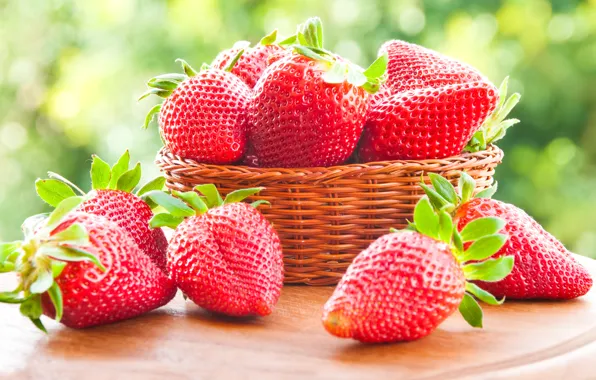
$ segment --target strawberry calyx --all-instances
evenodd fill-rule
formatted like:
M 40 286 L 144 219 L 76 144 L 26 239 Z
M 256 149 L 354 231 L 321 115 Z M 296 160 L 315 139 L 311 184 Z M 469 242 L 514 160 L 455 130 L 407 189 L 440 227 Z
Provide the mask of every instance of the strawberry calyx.
M 506 277 L 512 270 L 514 263 L 513 255 L 496 258 L 489 258 L 501 249 L 509 237 L 499 233 L 505 225 L 505 221 L 499 218 L 491 217 L 480 218 L 468 224 L 463 230 L 459 232 L 451 214 L 443 208 L 434 207 L 429 196 L 425 195 L 415 206 L 413 220 L 405 230 L 412 230 L 449 245 L 454 257 L 461 266 L 466 282 L 464 296 L 459 307 L 459 311 L 467 322 L 474 327 L 482 327 L 483 313 L 476 299 L 491 305 L 498 305 L 503 303 L 505 298 L 498 300 L 491 294 L 475 285 L 472 281 L 496 282 Z
M 509 119 L 505 119 L 511 111 L 518 103 L 521 97 L 520 93 L 514 93 L 507 99 L 508 83 L 509 77 L 505 77 L 499 88 L 499 102 L 496 108 L 490 116 L 486 119 L 482 125 L 474 134 L 464 149 L 466 152 L 475 152 L 485 150 L 489 144 L 493 143 L 503 138 L 510 127 L 518 123 L 520 121 L 514 118 Z
M 6 243 L 0 243 L 0 273 L 14 272 L 18 274 L 18 284 L 14 290 L 0 293 L 0 303 L 20 304 L 20 313 L 29 318 L 36 327 L 45 332 L 47 331 L 40 319 L 43 312 L 41 303 L 42 295 L 47 293 L 55 309 L 55 320 L 59 322 L 63 314 L 63 305 L 62 292 L 55 279 L 59 277 L 68 263 L 86 261 L 93 263 L 102 271 L 107 270 L 95 255 L 89 249 L 90 245 L 89 236 L 85 226 L 79 223 L 74 223 L 59 232 L 54 232 L 61 223 L 66 215 L 73 210 L 83 201 L 83 197 L 75 196 L 62 200 L 51 214 L 42 221 L 37 221 L 38 225 L 43 222 L 43 226 L 35 231 L 24 225 L 24 240 Z
M 323 30 L 322 21 L 317 17 L 313 17 L 298 26 L 296 34 L 281 42 L 280 45 L 285 46 L 299 54 L 321 63 L 324 71 L 323 79 L 326 83 L 335 84 L 347 82 L 357 87 L 360 87 L 372 94 L 376 93 L 387 78 L 386 73 L 388 61 L 387 54 L 381 55 L 366 69 L 348 61 L 340 58 L 335 54 L 323 48 Z
M 158 205 L 164 208 L 166 212 L 157 214 L 149 221 L 150 228 L 169 227 L 174 229 L 188 217 L 197 216 L 204 214 L 210 209 L 215 208 L 232 203 L 240 202 L 248 197 L 256 194 L 265 188 L 261 187 L 241 189 L 230 192 L 224 199 L 214 184 L 197 185 L 192 191 L 187 192 L 171 191 L 171 195 L 161 191 L 150 191 L 143 196 L 149 198 Z M 264 200 L 258 200 L 250 204 L 256 208 L 263 204 L 269 204 L 269 202 Z
M 111 166 L 97 156 L 93 154 L 90 173 L 92 190 L 117 190 L 132 193 L 139 183 L 141 178 L 142 172 L 141 166 L 139 162 L 130 170 L 130 154 L 127 149 L 113 166 Z M 48 172 L 48 179 L 37 179 L 35 183 L 36 191 L 38 195 L 41 199 L 52 207 L 56 207 L 64 200 L 77 195 L 81 196 L 85 196 L 86 192 L 62 176 L 52 172 Z M 140 197 L 147 192 L 157 190 L 162 190 L 165 185 L 165 179 L 162 175 L 148 182 L 137 190 L 134 194 Z M 148 204 L 151 208 L 155 208 L 155 204 L 149 201 Z

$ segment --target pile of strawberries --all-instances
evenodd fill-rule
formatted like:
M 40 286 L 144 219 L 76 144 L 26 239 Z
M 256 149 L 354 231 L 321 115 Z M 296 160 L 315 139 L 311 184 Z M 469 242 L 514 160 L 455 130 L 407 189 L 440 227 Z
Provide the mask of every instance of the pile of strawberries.
M 506 92 L 500 93 L 491 82 L 472 67 L 417 45 L 395 40 L 386 42 L 380 49 L 378 58 L 366 70 L 323 48 L 322 24 L 318 18 L 313 18 L 298 26 L 296 34 L 281 42 L 276 42 L 276 31 L 263 38 L 258 45 L 251 47 L 249 42 L 240 41 L 234 47 L 219 54 L 210 65 L 205 64 L 197 71 L 181 59 L 184 74 L 167 74 L 154 77 L 147 82 L 148 90 L 141 98 L 154 94 L 164 98 L 163 103 L 152 108 L 145 121 L 145 129 L 156 113 L 163 142 L 169 151 L 179 156 L 208 164 L 238 164 L 256 167 L 308 167 L 337 165 L 347 162 L 443 158 L 486 148 L 487 144 L 502 138 L 506 129 L 518 121 L 504 119 L 520 97 L 516 94 L 505 103 Z
M 381 48 L 382 54 L 366 71 L 322 48 L 322 31 L 319 19 L 311 19 L 299 27 L 296 35 L 276 45 L 274 32 L 254 48 L 243 42 L 220 54 L 211 65 L 198 72 L 182 61 L 185 73 L 160 76 L 150 80 L 150 92 L 167 98 L 150 112 L 147 122 L 158 112 L 162 138 L 171 152 L 205 162 L 223 164 L 238 162 L 263 166 L 311 166 L 340 164 L 355 154 L 365 160 L 442 157 L 486 148 L 487 144 L 500 138 L 516 120 L 503 120 L 518 100 L 517 94 L 505 101 L 506 81 L 499 91 L 474 69 L 423 48 L 400 41 L 390 41 Z M 56 209 L 52 213 L 33 216 L 23 223 L 24 240 L 0 244 L 0 271 L 17 273 L 15 289 L 0 293 L 0 302 L 18 304 L 21 312 L 43 331 L 42 315 L 74 328 L 85 328 L 132 318 L 167 304 L 179 289 L 187 299 L 212 312 L 236 317 L 271 315 L 281 294 L 283 282 L 282 248 L 277 232 L 257 209 L 264 201 L 248 204 L 242 201 L 262 188 L 239 189 L 222 198 L 215 185 L 203 184 L 188 192 L 164 191 L 165 181 L 161 176 L 137 189 L 142 174 L 139 163 L 131 168 L 128 151 L 112 166 L 94 155 L 91 166 L 91 190 L 86 192 L 55 172 L 34 184 L 41 199 Z M 332 335 L 377 343 L 415 340 L 426 336 L 457 310 L 473 327 L 482 327 L 482 313 L 478 301 L 497 306 L 507 299 L 572 299 L 588 293 L 594 280 L 566 248 L 520 208 L 492 199 L 496 186 L 474 195 L 475 180 L 461 172 L 457 189 L 443 177 L 429 174 L 430 183 L 419 183 L 426 194 L 418 203 L 408 229 L 387 232 L 356 257 L 323 309 L 322 324 Z M 175 229 L 169 243 L 163 231 L 164 227 Z

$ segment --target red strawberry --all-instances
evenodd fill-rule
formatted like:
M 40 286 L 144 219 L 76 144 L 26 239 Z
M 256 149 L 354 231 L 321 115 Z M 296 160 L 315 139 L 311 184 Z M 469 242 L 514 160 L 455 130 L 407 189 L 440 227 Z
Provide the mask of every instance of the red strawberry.
M 81 201 L 80 197 L 71 197 L 60 203 L 43 228 L 33 235 L 26 236 L 25 241 L 13 243 L 8 248 L 4 243 L 1 265 L 10 265 L 19 274 L 19 288 L 12 292 L 0 293 L 0 302 L 21 303 L 21 313 L 30 318 L 36 326 L 46 331 L 40 319 L 42 313 L 72 328 L 83 328 L 110 323 L 138 316 L 166 304 L 174 297 L 176 290 L 174 283 L 141 251 L 127 232 L 114 223 L 103 217 L 77 212 L 63 216 Z
M 500 304 L 494 297 L 466 280 L 473 280 L 479 277 L 491 281 L 499 280 L 512 270 L 513 261 L 511 257 L 482 261 L 478 263 L 467 263 L 473 260 L 483 260 L 499 249 L 507 238 L 503 235 L 495 234 L 499 221 L 495 219 L 482 220 L 491 227 L 476 231 L 477 242 L 464 251 L 462 245 L 455 238 L 455 230 L 449 215 L 443 211 L 438 213 L 433 210 L 428 198 L 423 198 L 416 206 L 412 230 L 393 233 L 380 237 L 356 257 L 341 280 L 331 297 L 324 306 L 323 324 L 330 333 L 339 337 L 356 339 L 363 342 L 380 343 L 415 340 L 428 335 L 459 307 L 462 314 L 471 325 L 477 327 L 482 327 L 482 313 L 472 294 L 489 304 Z
M 418 89 L 394 94 L 371 109 L 359 147 L 359 155 L 364 162 L 389 160 L 428 159 L 444 158 L 460 154 L 468 142 L 484 121 L 494 110 L 498 102 L 498 96 L 496 88 L 488 82 L 469 82 L 471 83 L 449 85 L 439 88 Z
M 254 47 L 250 48 L 250 42 L 246 41 L 240 41 L 230 49 L 220 52 L 211 65 L 214 68 L 224 70 L 243 48 L 244 52 L 240 57 L 231 72 L 241 79 L 252 89 L 268 65 L 268 59 L 271 55 L 284 50 L 284 48 L 275 43 L 277 36 L 277 30 L 274 31 L 262 39 L 259 44 Z
M 368 91 L 373 92 L 377 90 L 385 71 L 385 56 L 378 60 L 366 71 L 322 49 L 320 19 L 310 19 L 305 26 L 299 27 L 299 41 L 306 41 L 310 46 L 294 45 L 293 49 L 300 54 L 288 54 L 278 59 L 265 70 L 255 87 L 249 110 L 250 138 L 261 167 L 302 167 L 329 166 L 343 163 L 352 153 L 360 136 L 368 107 Z
M 159 177 L 153 180 L 144 186 L 135 194 L 130 193 L 138 183 L 141 177 L 141 168 L 139 163 L 129 171 L 130 154 L 127 150 L 112 168 L 97 156 L 93 156 L 93 162 L 91 172 L 92 186 L 93 190 L 85 195 L 85 200 L 76 210 L 95 215 L 103 216 L 114 222 L 121 228 L 128 232 L 140 249 L 162 270 L 166 272 L 166 257 L 167 241 L 161 228 L 149 229 L 149 222 L 153 216 L 151 208 L 145 201 L 140 198 L 144 193 L 153 190 L 161 190 L 165 183 L 165 178 Z M 36 188 L 39 196 L 51 206 L 55 206 L 65 198 L 76 195 L 74 189 L 84 196 L 83 191 L 62 177 L 52 173 L 53 179 L 36 181 Z
M 244 154 L 247 137 L 247 109 L 251 91 L 245 83 L 229 71 L 235 65 L 238 55 L 226 70 L 207 68 L 197 72 L 182 60 L 186 75 L 168 74 L 153 78 L 147 83 L 150 88 L 141 99 L 153 93 L 166 98 L 163 104 L 153 107 L 146 117 L 145 129 L 155 114 L 159 112 L 159 121 L 160 133 L 167 148 L 174 154 L 206 163 L 217 164 L 229 164 L 239 160 Z
M 214 185 L 201 185 L 196 188 L 206 196 L 206 205 L 196 192 L 181 193 L 172 192 L 181 199 L 172 198 L 161 193 L 151 195 L 154 200 L 169 210 L 172 214 L 157 214 L 151 225 L 177 227 L 172 237 L 168 250 L 168 266 L 171 277 L 186 296 L 198 305 L 210 311 L 233 316 L 269 315 L 279 298 L 283 281 L 283 261 L 279 237 L 267 220 L 253 207 L 244 203 L 231 203 L 253 194 L 261 189 L 249 189 L 230 193 L 223 202 Z M 182 222 L 182 215 L 191 216 Z M 207 204 L 212 207 L 207 211 Z M 179 199 L 186 200 L 187 205 Z
M 489 198 L 496 188 L 478 194 L 476 199 L 471 197 L 474 186 L 474 180 L 466 174 L 462 173 L 459 198 L 447 195 L 456 193 L 453 187 L 445 180 L 442 185 L 433 187 L 445 190 L 436 191 L 426 188 L 429 195 L 434 191 L 433 202 L 436 207 L 453 210 L 458 228 L 465 240 L 466 227 L 479 218 L 494 217 L 500 218 L 505 222 L 502 231 L 510 237 L 506 244 L 493 256 L 496 258 L 508 255 L 515 257 L 516 264 L 511 274 L 501 281 L 492 283 L 478 282 L 479 286 L 498 297 L 506 297 L 516 299 L 572 299 L 586 294 L 592 286 L 593 281 L 589 273 L 569 252 L 558 240 L 546 231 L 524 211 L 512 205 Z

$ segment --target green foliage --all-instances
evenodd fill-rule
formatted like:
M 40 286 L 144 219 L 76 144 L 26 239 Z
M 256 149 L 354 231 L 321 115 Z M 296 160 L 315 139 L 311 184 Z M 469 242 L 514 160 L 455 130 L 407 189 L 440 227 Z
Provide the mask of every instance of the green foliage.
M 93 152 L 112 164 L 126 148 L 132 148 L 135 157 L 143 157 L 144 183 L 159 174 L 152 161 L 162 142 L 155 130 L 143 131 L 138 129 L 156 98 L 137 105 L 133 98 L 143 92 L 145 81 L 159 73 L 178 71 L 172 60 L 183 56 L 190 62 L 211 62 L 219 50 L 232 46 L 238 40 L 249 40 L 254 44 L 277 27 L 279 42 L 296 33 L 296 24 L 318 14 L 325 25 L 325 46 L 364 67 L 375 59 L 378 47 L 386 40 L 396 38 L 421 44 L 473 64 L 497 85 L 509 75 L 509 93 L 520 92 L 523 98 L 509 116 L 521 120 L 498 144 L 507 153 L 496 174 L 502 188 L 496 197 L 524 208 L 572 250 L 596 258 L 596 149 L 596 96 L 593 90 L 596 78 L 596 1 L 503 0 L 499 2 L 354 0 L 350 1 L 287 0 L 153 1 L 48 0 L 36 2 L 0 1 L 0 179 L 0 240 L 14 240 L 20 236 L 19 225 L 27 216 L 50 210 L 36 199 L 32 183 L 51 169 L 82 185 L 88 183 L 88 159 Z

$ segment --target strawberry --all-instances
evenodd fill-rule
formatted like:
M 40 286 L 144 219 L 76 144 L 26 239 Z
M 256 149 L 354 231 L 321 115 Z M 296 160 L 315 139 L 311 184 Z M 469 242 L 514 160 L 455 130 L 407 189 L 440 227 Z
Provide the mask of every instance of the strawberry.
M 153 200 L 170 212 L 156 215 L 152 221 L 153 226 L 168 226 L 176 228 L 168 248 L 168 266 L 171 277 L 186 296 L 198 305 L 212 312 L 235 316 L 265 316 L 271 313 L 279 297 L 283 283 L 283 267 L 282 252 L 279 237 L 271 225 L 256 208 L 260 202 L 250 205 L 243 203 L 235 203 L 259 191 L 260 188 L 235 191 L 231 193 L 223 200 L 214 185 L 198 185 L 195 190 L 201 192 L 206 197 L 201 197 L 195 192 L 182 193 L 174 191 L 175 198 L 161 192 L 149 193 Z
M 236 75 L 241 79 L 252 89 L 268 65 L 268 58 L 273 54 L 283 51 L 284 48 L 275 43 L 278 34 L 276 29 L 272 33 L 264 37 L 259 44 L 251 48 L 249 41 L 238 41 L 231 49 L 225 50 L 218 54 L 211 65 L 214 68 L 224 70 L 240 51 L 244 48 L 244 52 L 240 57 L 238 61 L 231 71 L 231 73 Z
M 365 70 L 338 57 L 322 48 L 322 27 L 319 19 L 314 17 L 299 27 L 295 37 L 296 43 L 290 47 L 295 53 L 281 55 L 265 70 L 254 88 L 254 94 L 249 107 L 250 139 L 261 167 L 302 167 L 329 166 L 343 163 L 353 152 L 362 130 L 368 106 L 369 92 L 374 93 L 384 78 L 386 57 L 381 57 Z
M 485 218 L 472 223 L 468 229 L 474 243 L 465 250 L 449 215 L 444 211 L 434 211 L 428 198 L 424 197 L 416 206 L 414 212 L 414 223 L 406 230 L 388 234 L 379 238 L 357 256 L 347 270 L 331 297 L 324 306 L 323 319 L 324 327 L 333 335 L 344 338 L 350 338 L 369 343 L 384 343 L 415 340 L 428 335 L 458 308 L 468 323 L 475 327 L 482 327 L 482 311 L 473 296 L 487 303 L 495 305 L 503 302 L 469 281 L 480 279 L 491 281 L 500 280 L 510 272 L 513 265 L 513 258 L 509 256 L 486 260 L 506 242 L 507 236 L 496 233 L 504 222 L 496 218 Z
M 18 286 L 14 291 L 0 293 L 0 302 L 20 304 L 21 313 L 29 318 L 41 330 L 46 331 L 40 318 L 43 314 L 71 328 L 83 328 L 110 323 L 138 316 L 168 303 L 176 293 L 175 285 L 138 247 L 129 234 L 115 223 L 103 217 L 79 212 L 69 212 L 82 201 L 82 197 L 70 197 L 61 202 L 39 230 L 33 234 L 27 234 L 24 241 L 0 244 L 0 266 L 3 272 L 12 271 L 18 274 Z
M 151 78 L 147 84 L 150 89 L 138 99 L 140 100 L 152 94 L 165 98 L 163 104 L 156 105 L 149 112 L 145 120 L 144 129 L 148 126 L 155 114 L 159 114 L 159 122 L 160 134 L 165 145 L 171 152 L 182 157 L 212 164 L 230 164 L 241 159 L 245 151 L 247 136 L 247 111 L 251 90 L 240 78 L 229 72 L 245 50 L 241 49 L 225 70 L 211 68 L 206 65 L 198 72 L 181 59 L 185 74 L 167 74 Z
M 451 183 L 439 177 L 434 178 L 434 190 L 423 184 L 425 191 L 433 201 L 433 205 L 438 209 L 448 210 L 454 215 L 457 226 L 465 240 L 465 228 L 480 218 L 497 217 L 505 222 L 501 231 L 511 237 L 493 257 L 498 258 L 511 255 L 515 258 L 516 265 L 510 275 L 497 282 L 487 283 L 479 281 L 477 285 L 498 297 L 507 297 L 513 299 L 572 299 L 586 294 L 591 288 L 593 281 L 587 269 L 582 266 L 556 238 L 546 231 L 524 211 L 512 205 L 490 198 L 496 190 L 496 186 L 472 197 L 472 192 L 475 186 L 474 181 L 468 174 L 462 173 L 460 179 L 460 188 L 458 197 Z
M 36 190 L 41 199 L 53 207 L 57 206 L 62 200 L 75 195 L 75 191 L 86 197 L 76 210 L 94 215 L 103 216 L 115 223 L 129 234 L 142 251 L 162 270 L 166 272 L 166 257 L 167 241 L 162 229 L 149 229 L 149 222 L 153 216 L 151 200 L 147 202 L 141 199 L 144 193 L 154 190 L 162 190 L 165 184 L 165 178 L 159 176 L 139 189 L 136 194 L 130 193 L 140 181 L 141 175 L 141 167 L 138 162 L 134 168 L 129 170 L 130 155 L 127 150 L 114 166 L 110 166 L 97 156 L 93 156 L 91 172 L 92 189 L 87 195 L 78 187 L 63 177 L 54 173 L 49 173 L 52 178 L 44 180 L 40 179 L 36 180 Z

